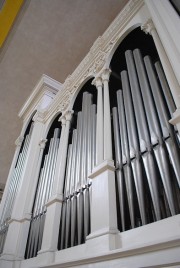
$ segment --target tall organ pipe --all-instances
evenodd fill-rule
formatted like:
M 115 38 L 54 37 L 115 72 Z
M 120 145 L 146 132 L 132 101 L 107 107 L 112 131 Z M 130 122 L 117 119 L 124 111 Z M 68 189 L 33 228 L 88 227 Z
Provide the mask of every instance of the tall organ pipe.
M 114 134 L 115 146 L 116 164 L 116 172 L 118 189 L 120 208 L 120 212 L 122 228 L 122 231 L 125 231 L 125 214 L 124 209 L 125 209 L 124 190 L 124 182 L 122 166 L 121 148 L 120 143 L 119 126 L 118 121 L 118 117 L 117 108 L 115 107 L 112 109 L 113 113 L 113 118 Z
M 129 74 L 130 81 L 131 85 L 131 90 L 133 97 L 134 104 L 137 123 L 138 128 L 141 142 L 145 142 L 144 150 L 141 149 L 141 152 L 148 151 L 150 151 L 150 140 L 148 134 L 148 127 L 146 122 L 145 113 L 143 107 L 142 101 L 140 95 L 140 90 L 134 62 L 133 58 L 132 51 L 127 51 L 126 54 L 126 58 Z M 143 155 L 143 159 L 145 170 L 146 168 L 146 173 L 150 190 L 154 208 L 156 218 L 158 221 L 161 217 L 160 212 L 160 208 L 158 192 L 156 174 L 155 170 L 155 166 L 153 158 L 151 154 L 149 153 Z M 160 155 L 155 158 L 162 159 L 163 155 L 163 149 L 164 148 L 160 147 L 160 151 L 161 151 Z M 163 170 L 162 168 L 162 164 L 161 159 L 158 163 L 161 171 Z M 168 175 L 166 179 L 168 182 Z M 155 140 L 155 136 L 154 134 L 154 138 Z M 138 111 L 139 108 L 139 113 Z M 156 128 L 157 130 L 157 125 Z
M 53 139 L 52 137 L 50 141 L 48 153 L 45 155 L 44 160 L 43 167 L 42 167 L 39 175 L 39 179 L 38 186 L 35 198 L 32 217 L 29 234 L 26 250 L 26 258 L 30 258 L 36 256 L 37 252 L 40 250 L 41 246 L 45 219 L 46 208 L 45 206 L 51 194 L 52 189 L 52 185 L 54 177 L 58 150 L 59 142 L 59 137 L 60 131 L 57 127 L 54 131 Z
M 5 224 L 6 222 L 11 216 L 12 211 L 14 203 L 15 198 L 17 194 L 18 190 L 21 180 L 22 174 L 24 167 L 30 140 L 31 135 L 33 126 L 32 124 L 28 134 L 26 136 L 24 142 L 23 148 L 19 155 L 14 171 L 10 180 L 10 186 L 8 191 L 7 196 L 2 213 L 1 222 L 1 226 Z
M 75 242 L 75 232 L 77 221 L 76 222 L 77 210 L 77 203 L 76 186 L 76 181 L 75 181 L 77 169 L 76 166 L 77 148 L 77 131 L 76 128 L 73 132 L 73 156 L 74 156 L 72 160 L 73 161 L 72 164 L 71 181 L 71 187 L 72 185 L 71 192 L 72 196 L 71 197 L 71 227 L 70 225 L 71 233 L 71 246 L 73 246 Z
M 172 97 L 169 86 L 166 79 L 165 75 L 161 66 L 160 62 L 157 61 L 155 64 L 156 71 L 161 85 L 162 91 L 163 89 L 164 97 L 165 97 L 168 108 L 171 115 L 172 118 L 173 116 L 174 111 L 175 113 L 176 107 Z
M 139 207 L 142 223 L 143 225 L 146 224 L 146 219 L 145 206 L 143 184 L 142 170 L 140 162 L 140 157 L 138 145 L 138 137 L 137 135 L 135 123 L 134 116 L 130 94 L 130 90 L 128 78 L 127 73 L 128 72 L 125 71 L 121 72 L 122 85 L 124 93 L 125 109 L 127 121 L 128 136 L 130 153 L 131 162 L 134 178 L 134 179 L 137 195 Z M 137 102 L 136 105 L 138 105 Z
M 131 226 L 133 229 L 135 226 L 135 220 L 134 201 L 134 197 L 133 182 L 133 178 L 131 168 L 129 150 L 128 141 L 127 132 L 125 115 L 124 108 L 123 100 L 122 96 L 122 92 L 120 89 L 117 93 L 118 112 L 119 116 L 119 122 L 121 137 L 122 153 L 123 173 L 124 171 L 125 182 L 127 194 L 128 203 L 130 216 Z
M 73 130 L 72 140 L 72 144 L 69 145 L 68 154 L 67 164 L 66 169 L 66 175 L 64 193 L 64 200 L 62 209 L 62 213 L 60 229 L 60 233 L 59 248 L 61 249 L 80 244 L 84 242 L 89 232 L 90 228 L 90 205 L 89 201 L 90 195 L 90 189 L 89 191 L 90 183 L 88 177 L 88 173 L 92 171 L 92 167 L 94 166 L 95 162 L 95 147 L 94 140 L 95 142 L 96 120 L 96 106 L 92 104 L 92 95 L 86 92 L 84 92 L 82 100 L 82 111 L 77 113 L 77 129 Z
M 112 110 L 113 116 L 114 138 L 116 165 L 116 174 L 120 207 L 120 219 L 122 231 L 128 229 L 128 216 L 127 211 L 124 207 L 126 206 L 126 197 L 129 210 L 130 222 L 132 228 L 138 225 L 137 218 L 137 207 L 134 203 L 134 182 L 137 195 L 138 207 L 143 224 L 176 214 L 179 209 L 179 194 L 178 183 L 180 187 L 180 158 L 177 141 L 173 128 L 169 123 L 169 114 L 173 114 L 175 107 L 167 82 L 159 62 L 155 62 L 155 67 L 148 55 L 143 58 L 139 49 L 135 49 L 133 52 L 129 50 L 125 52 L 125 56 L 127 67 L 127 71 L 121 71 L 122 90 L 117 90 L 117 95 L 118 115 L 116 106 Z M 126 190 L 124 193 L 123 184 L 124 182 Z M 149 200 L 149 193 L 151 197 Z
M 163 101 L 162 95 L 161 95 L 159 86 L 155 73 L 152 63 L 149 56 L 145 56 L 144 60 L 147 71 L 148 76 L 151 87 L 152 92 L 156 106 L 157 111 L 159 118 L 164 140 L 165 140 L 166 147 L 168 151 L 172 166 L 173 166 L 177 181 L 180 188 L 180 170 L 179 161 L 180 159 L 179 154 L 179 150 L 178 150 L 171 127 L 168 121 L 169 120 L 166 108 Z M 175 211 L 174 207 L 173 200 L 171 200 L 171 194 L 172 190 L 171 189 L 170 182 L 166 180 L 166 185 L 164 185 L 166 194 L 172 215 L 174 215 Z
M 158 164 L 166 194 L 172 215 L 176 214 L 175 213 L 175 207 L 174 203 L 171 183 L 170 179 L 170 175 L 166 153 L 163 146 L 163 138 L 161 132 L 157 115 L 152 97 L 150 93 L 150 89 L 147 76 L 148 75 L 151 80 L 149 69 L 147 75 L 145 69 L 140 51 L 139 49 L 134 50 L 134 54 L 136 65 L 138 75 L 142 94 L 145 105 L 146 114 L 148 121 L 151 137 L 151 141 L 153 145 L 159 144 L 159 146 L 154 147 L 155 156 Z M 156 85 L 156 90 L 159 90 L 155 94 L 159 101 L 155 101 L 156 105 L 163 106 L 163 102 L 162 98 L 160 94 L 160 90 Z M 166 118 L 162 117 L 163 123 L 169 129 L 168 123 L 168 119 L 165 115 Z M 146 68 L 148 68 L 150 62 L 148 59 L 146 63 Z M 151 87 L 154 86 L 152 80 L 150 82 Z M 174 159 L 178 161 L 178 157 Z M 160 114 L 162 115 L 162 111 Z M 178 162 L 177 165 L 179 167 Z
M 77 223 L 77 244 L 81 244 L 83 227 L 83 193 L 81 187 L 82 187 L 80 179 L 81 177 L 79 176 L 82 176 L 80 171 L 82 156 L 82 146 L 84 145 L 82 140 L 83 138 L 84 125 L 83 126 L 84 120 L 84 116 L 83 112 L 79 112 L 78 115 L 77 122 L 78 120 L 77 127 L 78 141 L 77 146 L 79 146 L 79 148 L 77 148 L 79 153 L 76 160 L 78 161 L 77 164 L 78 171 L 76 174 L 76 180 L 77 198 L 77 219 L 76 217 Z M 75 241 L 72 241 L 71 246 L 75 245 Z M 86 100 L 87 96 L 83 96 L 85 100 L 84 101 Z M 83 103 L 84 104 L 85 106 L 85 103 Z M 84 110 L 84 105 L 83 107 Z M 74 225 L 73 228 L 75 227 Z
M 3 251 L 3 249 L 8 229 L 9 224 L 8 221 L 10 219 L 14 204 L 15 199 L 18 192 L 22 177 L 22 173 L 24 169 L 25 163 L 27 157 L 27 153 L 31 136 L 33 125 L 32 123 L 29 132 L 25 137 L 23 147 L 19 154 L 16 165 L 13 171 L 10 179 L 9 188 L 7 194 L 6 201 L 5 199 L 4 205 L 0 222 L 0 255 Z

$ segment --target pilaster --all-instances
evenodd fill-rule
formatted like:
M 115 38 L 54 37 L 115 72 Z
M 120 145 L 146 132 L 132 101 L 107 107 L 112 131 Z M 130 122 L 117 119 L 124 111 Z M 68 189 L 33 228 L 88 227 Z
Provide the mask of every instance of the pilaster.
M 115 172 L 114 174 L 115 169 L 114 164 L 112 160 L 106 160 L 99 165 L 95 167 L 89 177 L 92 179 L 92 188 L 91 211 L 91 232 L 87 239 L 87 246 L 91 248 L 94 251 L 98 250 L 99 251 L 106 251 L 116 249 L 119 245 L 119 231 L 117 228 L 117 215 L 116 204 L 115 181 Z

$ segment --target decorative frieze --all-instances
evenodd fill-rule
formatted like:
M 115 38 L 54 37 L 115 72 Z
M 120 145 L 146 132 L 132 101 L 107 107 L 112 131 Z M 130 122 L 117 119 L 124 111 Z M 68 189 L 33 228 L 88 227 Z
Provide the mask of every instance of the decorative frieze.
M 56 111 L 62 111 L 66 109 L 69 105 L 71 99 L 73 95 L 82 83 L 85 80 L 89 77 L 96 76 L 104 68 L 107 59 L 116 42 L 119 40 L 121 31 L 144 4 L 144 1 L 140 0 L 130 0 L 114 21 L 102 36 L 98 37 L 98 38 L 93 45 L 89 52 L 76 69 L 70 76 L 68 76 L 62 87 L 62 89 L 57 95 L 52 104 L 50 105 L 46 120 Z

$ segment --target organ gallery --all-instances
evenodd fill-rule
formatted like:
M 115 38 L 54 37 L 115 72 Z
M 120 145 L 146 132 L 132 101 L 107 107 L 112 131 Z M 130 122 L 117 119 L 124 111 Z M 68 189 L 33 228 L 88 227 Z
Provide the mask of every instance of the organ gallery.
M 180 36 L 173 33 L 178 29 L 178 9 L 172 1 L 163 0 L 131 0 L 120 13 L 101 37 L 97 39 L 87 55 L 76 69 L 62 84 L 45 75 L 42 76 L 30 97 L 24 105 L 19 114 L 23 121 L 22 131 L 16 142 L 16 149 L 0 208 L 0 267 L 17 267 L 21 268 L 40 267 L 175 267 L 180 264 L 179 252 L 180 196 L 180 117 L 179 80 L 180 50 L 178 44 Z M 167 18 L 169 14 L 173 14 L 170 25 Z

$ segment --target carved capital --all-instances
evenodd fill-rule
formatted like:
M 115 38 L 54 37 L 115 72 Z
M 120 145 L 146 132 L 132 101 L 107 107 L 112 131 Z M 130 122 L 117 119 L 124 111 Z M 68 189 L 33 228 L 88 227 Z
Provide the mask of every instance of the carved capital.
M 33 121 L 36 122 L 43 122 L 47 113 L 47 111 L 37 111 L 33 118 Z
M 141 25 L 141 30 L 145 32 L 146 34 L 150 34 L 151 35 L 153 30 L 155 30 L 155 27 L 153 22 L 152 19 L 148 19 L 145 23 Z
M 17 147 L 20 147 L 23 141 L 24 137 L 22 136 L 20 136 L 16 139 L 15 144 Z
M 66 123 L 66 119 L 64 113 L 59 119 L 58 121 L 61 122 L 61 125 L 65 125 Z
M 97 78 L 96 76 L 92 82 L 92 85 L 95 85 L 97 89 L 100 87 L 102 87 L 102 78 L 99 76 L 97 76 Z
M 102 75 L 101 75 L 103 83 L 106 81 L 108 82 L 109 81 L 110 73 L 111 75 L 111 70 L 108 68 L 107 68 L 102 71 Z
M 73 110 L 67 110 L 69 111 L 65 111 L 62 116 L 63 118 L 64 116 L 66 121 L 71 121 L 72 116 L 74 112 Z
M 40 148 L 43 149 L 45 148 L 46 142 L 49 140 L 45 139 L 41 139 L 39 143 Z

